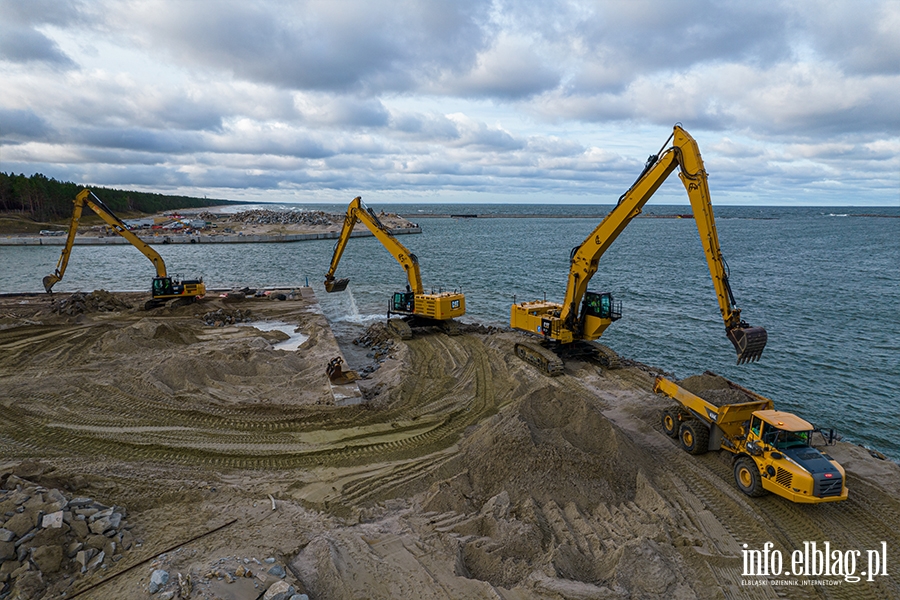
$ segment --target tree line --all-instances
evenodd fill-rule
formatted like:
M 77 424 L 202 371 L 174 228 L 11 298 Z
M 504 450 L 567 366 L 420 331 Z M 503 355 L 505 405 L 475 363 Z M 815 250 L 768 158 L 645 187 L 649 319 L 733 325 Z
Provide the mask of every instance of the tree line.
M 47 222 L 70 217 L 73 209 L 72 203 L 77 194 L 87 186 L 110 208 L 115 212 L 130 213 L 153 213 L 184 208 L 199 207 L 237 203 L 232 201 L 157 194 L 83 185 L 70 182 L 61 182 L 39 173 L 29 176 L 0 172 L 0 212 L 15 212 L 35 221 Z

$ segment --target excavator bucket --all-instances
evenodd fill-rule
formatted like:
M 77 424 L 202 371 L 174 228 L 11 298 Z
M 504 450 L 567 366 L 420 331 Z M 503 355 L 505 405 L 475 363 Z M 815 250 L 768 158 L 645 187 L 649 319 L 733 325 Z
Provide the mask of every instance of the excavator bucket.
M 357 372 L 350 370 L 344 371 L 342 366 L 343 360 L 339 355 L 331 360 L 326 367 L 326 373 L 328 376 L 331 383 L 340 385 L 352 382 L 359 378 Z
M 728 330 L 727 336 L 734 346 L 737 353 L 737 364 L 742 364 L 746 362 L 755 362 L 759 360 L 767 342 L 767 333 L 765 329 L 761 327 L 738 326 Z
M 43 278 L 42 282 L 46 292 L 51 294 L 52 287 L 61 279 L 55 275 L 48 275 Z
M 349 283 L 349 278 L 344 278 L 342 279 L 336 279 L 326 280 L 324 285 L 325 285 L 326 292 L 332 293 L 333 292 L 339 292 L 344 291 L 347 287 Z

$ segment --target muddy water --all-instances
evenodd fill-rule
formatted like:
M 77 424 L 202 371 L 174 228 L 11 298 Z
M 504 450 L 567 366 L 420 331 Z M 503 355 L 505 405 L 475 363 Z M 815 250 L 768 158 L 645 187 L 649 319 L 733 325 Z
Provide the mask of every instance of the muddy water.
M 725 207 L 717 210 L 718 231 L 736 299 L 748 323 L 767 327 L 770 341 L 759 364 L 735 366 L 732 345 L 726 340 L 694 222 L 689 219 L 638 219 L 632 223 L 602 260 L 591 289 L 612 292 L 623 304 L 624 316 L 605 333 L 604 341 L 624 356 L 652 364 L 681 377 L 711 369 L 773 398 L 779 406 L 799 413 L 822 427 L 833 427 L 852 441 L 866 444 L 900 460 L 900 445 L 896 438 L 900 416 L 900 304 L 896 278 L 900 255 L 900 209 L 771 208 Z M 571 248 L 581 242 L 599 221 L 594 218 L 421 218 L 424 234 L 400 238 L 419 258 L 426 288 L 463 289 L 468 300 L 467 320 L 504 324 L 513 299 L 562 299 Z M 353 239 L 345 254 L 337 275 L 352 279 L 347 293 L 327 295 L 320 284 L 332 253 L 333 240 L 286 244 L 195 245 L 159 247 L 172 273 L 202 274 L 210 287 L 312 284 L 338 334 L 350 334 L 384 315 L 389 294 L 406 283 L 400 268 L 374 238 Z M 106 289 L 144 289 L 153 273 L 148 261 L 131 247 L 75 247 L 65 280 L 55 287 L 59 291 Z M 0 291 L 40 291 L 40 278 L 53 270 L 59 255 L 58 247 L 1 247 Z M 490 207 L 473 205 L 430 208 L 444 214 L 526 213 L 603 214 L 609 207 Z M 689 213 L 687 207 L 652 207 L 647 212 Z M 392 206 L 415 221 L 418 209 Z M 874 212 L 895 218 L 858 216 Z

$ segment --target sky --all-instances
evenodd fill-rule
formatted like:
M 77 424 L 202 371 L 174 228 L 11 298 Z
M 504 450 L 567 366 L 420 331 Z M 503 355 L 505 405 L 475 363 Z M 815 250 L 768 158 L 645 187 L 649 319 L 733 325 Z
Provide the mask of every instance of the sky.
M 0 0 L 0 171 L 115 188 L 256 202 L 343 203 L 360 194 L 370 203 L 501 202 L 611 205 L 632 184 L 649 155 L 658 153 L 678 122 L 697 140 L 707 171 L 714 205 L 900 206 L 900 0 L 736 0 L 291 0 Z M 687 204 L 685 190 L 673 175 L 650 202 Z

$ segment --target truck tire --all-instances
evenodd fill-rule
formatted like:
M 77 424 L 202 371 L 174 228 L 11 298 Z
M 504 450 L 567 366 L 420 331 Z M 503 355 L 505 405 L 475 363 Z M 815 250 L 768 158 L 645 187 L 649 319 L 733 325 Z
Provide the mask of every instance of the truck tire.
M 741 456 L 735 461 L 734 468 L 734 477 L 738 488 L 745 494 L 751 497 L 759 497 L 769 493 L 762 486 L 760 472 L 752 458 L 745 456 Z
M 664 433 L 669 437 L 674 439 L 679 437 L 680 420 L 679 417 L 680 411 L 674 408 L 666 408 L 661 411 L 661 423 Z
M 691 419 L 681 423 L 679 431 L 679 437 L 682 448 L 690 454 L 695 455 L 705 454 L 708 451 L 709 431 L 707 427 L 695 419 Z

